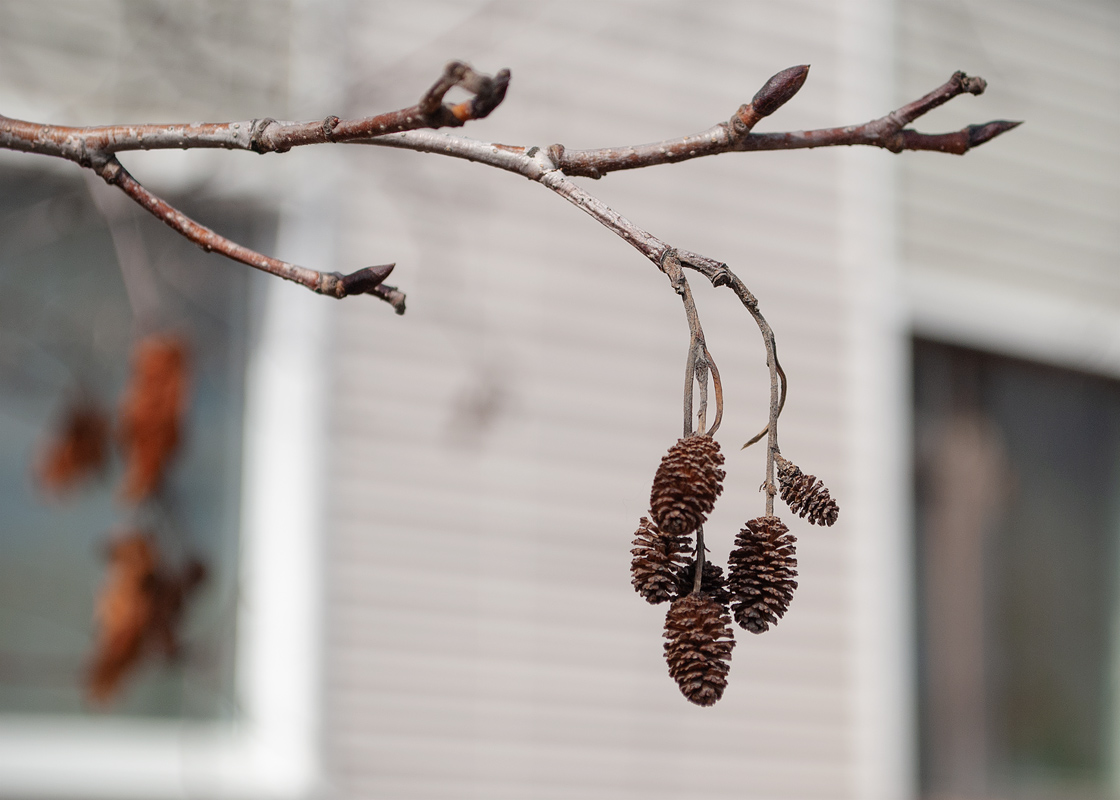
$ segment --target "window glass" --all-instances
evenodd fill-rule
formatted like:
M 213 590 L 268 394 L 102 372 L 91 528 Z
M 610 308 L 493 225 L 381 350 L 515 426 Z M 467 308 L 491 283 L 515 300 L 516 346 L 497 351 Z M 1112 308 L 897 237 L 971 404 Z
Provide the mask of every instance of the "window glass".
M 202 252 L 103 186 L 88 185 L 81 177 L 6 168 L 0 175 L 0 680 L 0 714 L 112 714 L 130 716 L 217 718 L 232 715 L 243 380 L 254 277 L 248 268 Z M 204 566 L 205 578 L 185 601 L 177 653 L 152 640 L 104 704 L 90 701 L 89 683 L 98 631 L 93 611 L 105 589 L 112 543 L 133 532 L 149 537 L 163 564 L 183 576 L 194 559 Z M 187 401 L 181 441 L 154 496 L 136 504 L 123 497 L 126 468 L 121 453 L 120 407 L 132 371 L 136 344 L 153 336 L 180 342 L 186 355 Z M 68 491 L 45 487 L 42 463 L 72 408 L 101 409 L 109 424 L 105 467 Z M 245 205 L 196 195 L 173 199 L 184 211 L 241 242 L 259 247 L 273 236 L 271 217 Z
M 1117 796 L 1117 706 L 1114 686 L 1120 671 L 1118 586 L 1120 522 L 1120 383 L 1084 374 L 919 340 L 914 347 L 918 595 L 922 778 L 924 796 L 932 798 L 1109 798 Z

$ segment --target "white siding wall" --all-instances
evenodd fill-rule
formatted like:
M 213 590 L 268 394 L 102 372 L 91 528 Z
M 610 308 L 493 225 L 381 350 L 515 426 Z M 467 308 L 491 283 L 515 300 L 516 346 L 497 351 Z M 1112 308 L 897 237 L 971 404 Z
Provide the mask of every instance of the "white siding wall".
M 678 300 L 650 263 L 543 188 L 487 168 L 427 155 L 357 148 L 349 157 L 343 265 L 398 261 L 393 280 L 409 292 L 409 312 L 401 319 L 376 302 L 347 301 L 338 307 L 333 347 L 325 728 L 328 771 L 342 796 L 460 798 L 616 797 L 837 798 L 856 795 L 851 529 L 843 521 L 829 531 L 790 521 L 800 540 L 801 584 L 786 620 L 763 637 L 741 633 L 726 697 L 711 710 L 689 706 L 665 672 L 660 636 L 665 608 L 645 605 L 628 584 L 629 545 L 659 458 L 680 433 L 680 396 L 687 331 Z M 775 130 L 841 124 L 844 65 L 835 3 L 427 3 L 354 5 L 350 31 L 353 112 L 411 104 L 449 58 L 464 58 L 482 70 L 513 69 L 510 95 L 490 119 L 470 124 L 464 135 L 512 143 L 580 147 L 635 143 L 692 132 L 729 117 L 774 71 L 808 62 L 814 68 L 802 93 L 761 129 Z M 828 481 L 843 508 L 848 493 L 848 298 L 841 261 L 841 154 L 822 151 L 729 156 L 611 176 L 586 185 L 624 214 L 672 243 L 729 261 L 753 288 L 775 329 L 791 389 L 782 427 L 783 452 Z M 710 346 L 723 374 L 729 408 L 719 437 L 728 456 L 728 485 L 707 529 L 713 557 L 724 560 L 741 522 L 762 512 L 762 451 L 736 449 L 763 424 L 768 382 L 758 332 L 730 294 L 694 283 Z
M 970 122 L 1001 118 L 1027 120 L 1024 126 L 966 157 L 967 168 L 950 168 L 936 154 L 917 154 L 901 161 L 903 251 L 919 330 L 934 336 L 1113 373 L 1120 372 L 1120 111 L 1120 4 L 1098 0 L 958 0 L 954 3 L 908 0 L 900 4 L 899 92 L 903 98 L 939 83 L 956 67 L 988 78 L 991 87 L 981 99 L 961 98 L 927 118 L 947 131 Z

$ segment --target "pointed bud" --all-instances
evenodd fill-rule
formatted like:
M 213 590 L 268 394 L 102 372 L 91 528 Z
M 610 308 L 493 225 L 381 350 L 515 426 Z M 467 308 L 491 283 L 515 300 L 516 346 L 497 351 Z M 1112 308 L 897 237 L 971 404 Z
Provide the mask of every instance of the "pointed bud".
M 997 120 L 981 125 L 971 125 L 966 129 L 968 133 L 969 147 L 975 147 L 985 143 L 999 135 L 1015 128 L 1022 124 L 1022 121 L 1015 121 Z
M 343 296 L 367 293 L 381 284 L 393 270 L 396 264 L 387 264 L 364 268 L 340 277 L 339 282 Z
M 758 116 L 763 117 L 770 115 L 787 102 L 800 90 L 806 79 L 809 71 L 809 65 L 799 65 L 784 70 L 772 76 L 756 94 L 752 100 L 751 105 Z

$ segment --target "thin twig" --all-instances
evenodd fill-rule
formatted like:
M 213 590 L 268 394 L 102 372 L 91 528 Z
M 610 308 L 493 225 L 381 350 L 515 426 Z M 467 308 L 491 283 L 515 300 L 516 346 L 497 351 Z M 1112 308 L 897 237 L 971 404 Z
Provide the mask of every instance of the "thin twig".
M 769 324 L 759 310 L 757 300 L 737 276 L 732 275 L 729 284 L 754 318 L 761 332 L 766 350 L 770 377 L 770 393 L 766 471 L 764 487 L 766 494 L 766 516 L 772 515 L 777 487 L 774 479 L 775 455 L 778 451 L 777 426 L 780 409 L 778 365 L 774 335 Z
M 695 302 L 675 250 L 670 247 L 662 258 L 662 270 L 667 274 L 674 289 L 682 298 L 690 333 L 690 341 L 686 367 L 683 403 L 684 423 L 684 437 L 696 432 L 704 432 L 706 428 L 708 397 L 708 376 L 709 362 L 705 339 Z M 700 389 L 699 406 L 695 423 L 692 415 L 694 382 Z M 722 415 L 722 394 L 720 394 L 720 412 Z
M 395 265 L 389 264 L 366 268 L 347 275 L 320 272 L 266 256 L 229 240 L 190 218 L 146 189 L 133 178 L 113 155 L 93 166 L 93 170 L 109 184 L 117 186 L 143 208 L 172 228 L 200 246 L 208 252 L 213 251 L 268 273 L 300 284 L 318 293 L 340 298 L 353 294 L 370 293 L 394 306 L 399 314 L 404 312 L 404 296 L 394 288 L 382 284 Z
M 396 132 L 426 128 L 457 127 L 490 114 L 504 99 L 510 76 L 509 70 L 501 70 L 492 77 L 479 74 L 462 62 L 454 61 L 446 66 L 443 74 L 414 106 L 369 117 L 347 120 L 334 116 L 308 122 L 284 122 L 269 118 L 220 123 L 144 124 L 77 127 L 49 125 L 0 116 L 0 148 L 61 157 L 89 167 L 97 156 L 139 150 L 219 148 L 259 152 L 284 152 L 294 147 L 331 142 L 348 142 Z M 470 100 L 453 106 L 442 103 L 443 97 L 454 86 L 461 86 L 474 94 Z
M 793 96 L 805 81 L 808 66 L 791 68 L 775 75 L 751 103 L 743 107 L 726 123 L 722 122 L 698 134 L 642 145 L 584 150 L 567 150 L 560 144 L 549 148 L 558 167 L 568 175 L 598 178 L 610 172 L 678 162 L 729 152 L 798 149 L 845 145 L 864 145 L 881 147 L 896 153 L 906 150 L 930 150 L 960 155 L 1017 126 L 1022 122 L 995 121 L 980 125 L 971 125 L 953 133 L 927 134 L 903 128 L 908 124 L 934 108 L 963 93 L 981 94 L 987 86 L 983 79 L 957 72 L 941 87 L 881 118 L 857 125 L 814 130 L 776 133 L 750 133 L 756 122 Z M 774 95 L 783 98 L 776 107 L 763 106 L 764 114 L 759 114 L 760 96 L 770 86 Z

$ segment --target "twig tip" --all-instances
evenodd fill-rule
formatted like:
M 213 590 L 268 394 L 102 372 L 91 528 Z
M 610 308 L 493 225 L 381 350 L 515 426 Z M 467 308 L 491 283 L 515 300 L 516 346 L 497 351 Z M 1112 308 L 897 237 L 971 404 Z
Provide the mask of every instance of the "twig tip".
M 395 264 L 389 264 L 367 267 L 343 276 L 339 280 L 343 296 L 368 293 L 380 285 L 393 271 Z
M 968 127 L 969 148 L 976 147 L 996 137 L 1021 125 L 1023 121 L 996 120 L 982 125 L 972 125 Z

